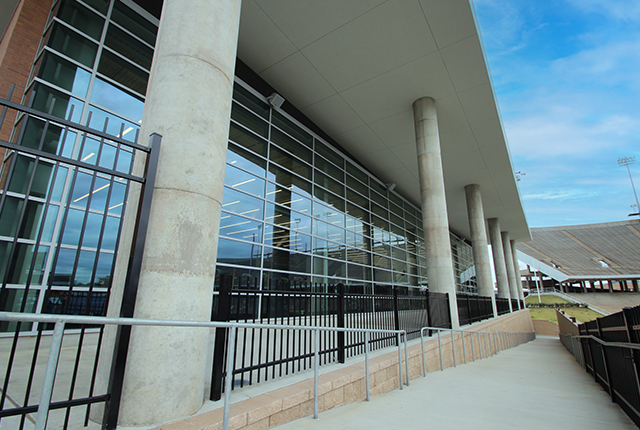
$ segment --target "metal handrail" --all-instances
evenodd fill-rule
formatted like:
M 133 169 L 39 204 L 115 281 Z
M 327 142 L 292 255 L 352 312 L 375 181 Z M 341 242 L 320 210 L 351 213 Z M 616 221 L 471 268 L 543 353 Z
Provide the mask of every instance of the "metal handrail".
M 406 385 L 409 386 L 409 377 L 407 335 L 406 330 L 365 329 L 329 327 L 242 323 L 165 320 L 65 315 L 31 314 L 8 312 L 0 312 L 0 320 L 21 322 L 25 321 L 36 322 L 55 323 L 53 334 L 35 425 L 35 430 L 45 430 L 49 409 L 64 330 L 65 324 L 85 324 L 159 326 L 215 328 L 220 327 L 230 329 L 227 351 L 227 366 L 226 371 L 223 422 L 223 429 L 228 430 L 230 410 L 230 395 L 232 388 L 233 357 L 235 356 L 235 336 L 237 328 L 250 328 L 303 330 L 314 331 L 314 418 L 318 419 L 319 353 L 319 331 L 340 332 L 359 332 L 365 334 L 365 363 L 366 385 L 366 400 L 370 401 L 369 348 L 369 333 L 392 333 L 396 335 L 398 348 L 400 389 L 403 389 L 404 378 L 402 366 L 402 342 L 405 350 Z M 403 336 L 405 341 L 400 341 Z

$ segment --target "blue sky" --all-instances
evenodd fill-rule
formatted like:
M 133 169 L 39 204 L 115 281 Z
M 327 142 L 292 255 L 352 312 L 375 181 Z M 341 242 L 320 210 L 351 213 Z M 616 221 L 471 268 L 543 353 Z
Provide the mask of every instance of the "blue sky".
M 475 6 L 515 171 L 526 173 L 518 184 L 530 227 L 538 227 L 620 221 L 629 219 L 628 214 L 637 211 L 629 206 L 636 203 L 626 167 L 618 167 L 617 158 L 635 156 L 638 160 L 630 169 L 637 188 L 640 192 L 640 0 L 474 0 Z

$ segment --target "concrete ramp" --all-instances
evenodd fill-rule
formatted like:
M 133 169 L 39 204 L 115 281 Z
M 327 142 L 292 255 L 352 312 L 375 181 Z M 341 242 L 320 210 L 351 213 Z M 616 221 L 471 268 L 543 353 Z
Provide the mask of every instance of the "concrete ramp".
M 319 420 L 305 418 L 277 427 L 281 430 L 327 429 L 360 430 L 387 429 L 542 429 L 574 429 L 589 430 L 638 429 L 617 405 L 611 402 L 609 395 L 584 370 L 566 350 L 557 337 L 538 337 L 535 341 L 504 351 L 489 359 L 476 361 L 440 372 L 429 373 L 426 378 L 413 379 L 409 387 L 373 397 L 372 401 L 347 405 L 321 413 Z

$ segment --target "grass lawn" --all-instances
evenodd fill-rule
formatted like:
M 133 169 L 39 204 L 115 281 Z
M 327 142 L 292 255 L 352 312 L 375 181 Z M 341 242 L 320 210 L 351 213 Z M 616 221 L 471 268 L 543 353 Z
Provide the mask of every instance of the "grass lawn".
M 565 313 L 576 318 L 580 322 L 586 322 L 602 316 L 602 315 L 592 310 L 585 308 L 564 308 Z M 529 309 L 532 319 L 543 320 L 547 320 L 557 324 L 556 312 L 554 308 L 531 308 Z M 559 300 L 564 300 L 553 296 L 545 296 L 550 298 L 554 297 Z M 534 303 L 538 303 L 536 295 Z M 557 303 L 567 303 L 565 301 Z M 551 304 L 555 302 L 547 302 Z
M 570 303 L 564 299 L 554 295 L 540 295 L 541 303 L 548 304 L 555 304 Z M 540 303 L 537 294 L 529 295 L 525 300 L 526 305 L 532 304 L 536 304 Z

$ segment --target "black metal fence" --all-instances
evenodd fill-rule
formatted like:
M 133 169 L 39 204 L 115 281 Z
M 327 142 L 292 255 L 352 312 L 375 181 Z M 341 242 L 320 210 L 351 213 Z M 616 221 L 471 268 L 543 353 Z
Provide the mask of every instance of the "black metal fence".
M 0 146 L 6 148 L 1 179 L 0 214 L 3 235 L 13 239 L 1 243 L 3 257 L 0 261 L 0 309 L 16 312 L 37 312 L 36 303 L 41 300 L 43 313 L 101 316 L 106 312 L 112 274 L 112 262 L 105 263 L 99 253 L 85 250 L 86 238 L 90 235 L 94 241 L 92 246 L 102 250 L 107 234 L 116 237 L 120 230 L 107 223 L 113 218 L 106 213 L 116 207 L 123 214 L 130 181 L 152 185 L 161 137 L 154 135 L 150 148 L 10 101 L 14 86 L 6 99 L 0 99 L 0 128 L 4 125 L 12 132 L 11 142 L 0 141 Z M 0 398 L 0 419 L 12 428 L 22 429 L 31 426 L 33 418 L 29 415 L 37 411 L 39 399 L 39 381 L 42 377 L 51 339 L 52 323 L 0 323 L 0 330 L 9 336 L 0 338 L 0 375 L 2 379 Z M 63 342 L 64 363 L 59 364 L 61 377 L 57 378 L 51 408 L 56 416 L 56 428 L 76 427 L 81 422 L 88 423 L 91 405 L 112 401 L 112 391 L 96 388 L 96 373 L 103 337 L 104 326 L 68 325 Z M 60 230 L 74 232 L 75 248 L 70 247 L 70 233 L 61 233 L 59 238 L 44 238 L 47 230 L 51 236 L 51 221 L 58 214 L 62 214 Z M 131 174 L 131 159 L 146 156 L 145 178 Z M 49 275 L 47 283 L 43 285 L 45 255 L 52 255 L 55 272 Z M 16 114 L 16 123 L 3 124 L 8 112 Z M 66 179 L 71 184 L 63 197 L 61 185 Z M 142 192 L 140 207 L 149 207 Z M 59 204 L 52 204 L 53 193 L 58 193 Z M 30 331 L 35 336 L 21 336 L 23 331 Z M 50 101 L 50 113 L 54 108 L 56 99 Z M 120 136 L 125 135 L 124 124 L 120 129 Z M 119 186 L 122 191 L 119 195 L 114 190 Z M 128 285 L 124 295 L 132 293 Z M 70 151 L 75 144 L 80 150 Z
M 509 313 L 510 311 L 509 300 L 511 299 L 505 298 L 496 298 L 496 303 L 498 314 L 499 315 L 503 315 Z
M 640 426 L 640 380 L 638 376 L 640 372 L 640 351 L 637 347 L 640 342 L 640 306 L 633 308 L 624 308 L 623 311 L 579 325 L 580 335 L 591 335 L 605 342 L 615 342 L 619 345 L 603 344 L 591 338 L 581 338 L 585 367 L 587 372 L 593 375 L 595 379 L 604 389 L 608 391 L 613 401 L 619 404 L 636 425 Z M 635 344 L 625 348 L 624 343 Z
M 486 319 L 492 318 L 493 314 L 492 301 L 490 297 L 479 296 L 461 293 L 457 293 L 457 303 L 460 326 L 474 323 Z
M 378 287 L 375 294 L 366 294 L 353 286 L 301 285 L 292 287 L 287 291 L 247 289 L 232 289 L 230 276 L 222 274 L 220 284 L 220 290 L 214 298 L 212 320 L 289 325 L 406 330 L 409 339 L 420 337 L 420 328 L 427 326 L 447 328 L 451 327 L 447 294 L 437 293 L 410 288 Z M 237 347 L 233 374 L 235 386 L 249 385 L 308 369 L 312 363 L 312 342 L 311 333 L 289 330 L 252 329 L 238 329 L 235 340 Z M 365 339 L 363 333 L 345 333 L 325 332 L 320 339 L 320 364 L 335 362 L 344 363 L 345 359 L 365 352 Z M 214 348 L 211 397 L 214 401 L 220 399 L 223 385 L 227 329 L 217 329 Z M 369 350 L 375 350 L 396 344 L 396 338 L 385 334 L 371 335 L 369 342 Z

